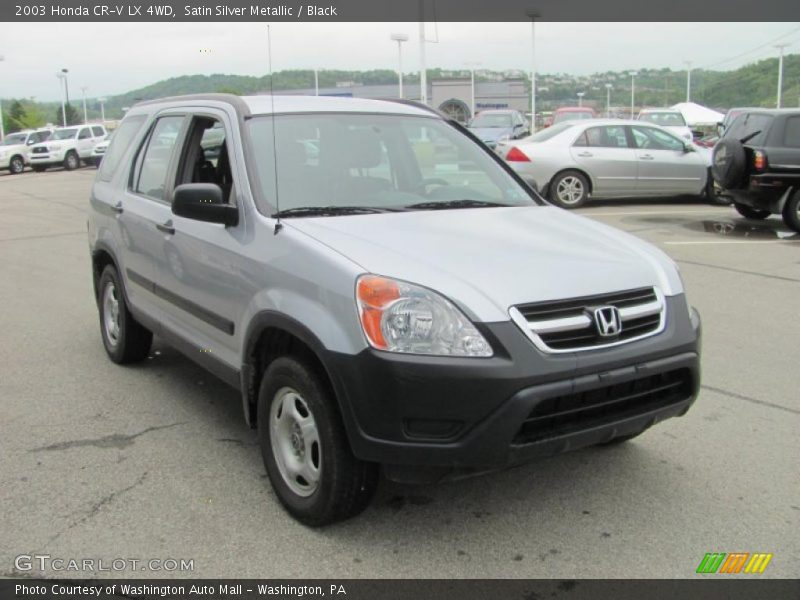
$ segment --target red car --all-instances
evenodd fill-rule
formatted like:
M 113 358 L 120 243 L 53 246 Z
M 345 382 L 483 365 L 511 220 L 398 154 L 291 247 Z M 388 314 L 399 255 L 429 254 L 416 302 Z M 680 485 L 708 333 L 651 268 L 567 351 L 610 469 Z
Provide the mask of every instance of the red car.
M 592 119 L 597 118 L 596 112 L 590 107 L 561 107 L 556 110 L 553 117 L 552 124 L 556 124 L 560 122 L 575 120 Z

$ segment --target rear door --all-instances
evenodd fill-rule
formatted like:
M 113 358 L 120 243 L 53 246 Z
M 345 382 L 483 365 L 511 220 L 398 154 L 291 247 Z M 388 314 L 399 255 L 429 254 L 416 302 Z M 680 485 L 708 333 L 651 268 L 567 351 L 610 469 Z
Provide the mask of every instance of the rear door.
M 700 152 L 686 151 L 686 143 L 671 133 L 659 128 L 633 124 L 630 128 L 638 162 L 637 194 L 646 195 L 698 194 L 703 190 L 708 172 L 708 166 L 704 157 Z
M 630 148 L 624 125 L 605 125 L 586 128 L 574 143 L 570 150 L 572 158 L 579 167 L 589 173 L 593 184 L 593 196 L 627 196 L 635 193 L 637 173 L 637 159 L 635 151 Z

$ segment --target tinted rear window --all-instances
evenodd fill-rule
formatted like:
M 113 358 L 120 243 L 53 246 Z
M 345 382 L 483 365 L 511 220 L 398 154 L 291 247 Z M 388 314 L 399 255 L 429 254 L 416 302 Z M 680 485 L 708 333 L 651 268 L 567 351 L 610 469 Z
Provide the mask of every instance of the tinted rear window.
M 789 147 L 800 148 L 800 116 L 795 116 L 793 117 L 789 117 L 786 122 L 786 126 L 784 134 L 784 146 Z
M 747 144 L 753 146 L 763 145 L 770 127 L 773 120 L 773 116 L 764 114 L 744 113 L 734 120 L 729 129 L 725 132 L 724 137 L 742 139 L 749 138 Z

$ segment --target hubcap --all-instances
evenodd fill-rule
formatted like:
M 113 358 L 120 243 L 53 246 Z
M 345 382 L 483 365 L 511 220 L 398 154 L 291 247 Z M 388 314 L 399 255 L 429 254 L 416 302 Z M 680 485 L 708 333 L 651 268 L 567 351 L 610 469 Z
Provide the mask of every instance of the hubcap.
M 304 497 L 312 495 L 318 487 L 321 469 L 321 449 L 318 430 L 314 417 L 307 404 L 297 391 L 288 387 L 283 387 L 274 395 L 270 411 L 270 436 L 273 455 L 283 480 L 295 494 Z
M 558 199 L 565 204 L 574 204 L 580 201 L 584 193 L 584 186 L 580 179 L 571 175 L 560 180 L 556 190 Z
M 24 165 L 23 163 L 20 159 L 16 158 L 12 161 L 11 165 L 11 169 L 13 173 L 21 173 L 24 169 Z
M 119 302 L 115 285 L 109 282 L 106 286 L 103 295 L 103 322 L 105 334 L 108 341 L 112 347 L 116 347 L 119 341 L 120 330 L 119 317 Z

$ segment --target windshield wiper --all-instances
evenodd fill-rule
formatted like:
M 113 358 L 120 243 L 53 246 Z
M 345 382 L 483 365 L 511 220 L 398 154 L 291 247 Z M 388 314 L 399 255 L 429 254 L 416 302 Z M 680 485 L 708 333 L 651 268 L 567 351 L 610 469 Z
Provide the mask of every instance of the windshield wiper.
M 429 201 L 413 204 L 406 206 L 407 209 L 434 210 L 455 209 L 464 208 L 487 207 L 507 207 L 512 205 L 495 202 L 469 199 L 462 199 L 458 200 L 436 201 Z
M 360 206 L 341 206 L 332 205 L 328 206 L 316 206 L 296 207 L 282 210 L 271 215 L 272 218 L 283 217 L 300 217 L 323 216 L 354 215 L 361 214 L 370 214 L 388 212 L 389 209 L 385 209 L 376 207 Z

